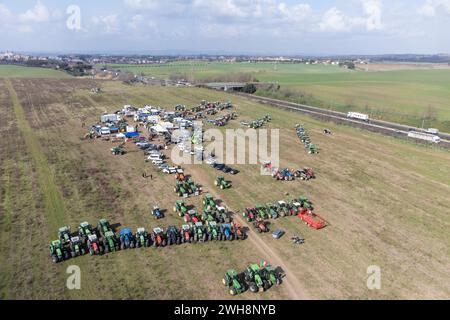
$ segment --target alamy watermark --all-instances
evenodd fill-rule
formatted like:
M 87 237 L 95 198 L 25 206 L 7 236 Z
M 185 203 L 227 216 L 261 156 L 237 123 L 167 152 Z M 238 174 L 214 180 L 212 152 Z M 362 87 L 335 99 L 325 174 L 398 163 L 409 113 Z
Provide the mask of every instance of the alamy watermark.
M 81 30 L 81 10 L 79 6 L 77 5 L 69 5 L 66 10 L 66 15 L 67 13 L 68 17 L 66 21 L 66 25 L 69 30 Z
M 375 265 L 371 265 L 367 267 L 367 274 L 368 276 L 366 284 L 368 289 L 371 290 L 380 290 L 381 288 L 381 269 L 379 266 Z
M 67 277 L 66 284 L 67 289 L 72 290 L 80 290 L 81 288 L 81 270 L 79 266 L 75 265 L 71 265 L 67 267 L 66 272 L 66 273 L 70 275 Z

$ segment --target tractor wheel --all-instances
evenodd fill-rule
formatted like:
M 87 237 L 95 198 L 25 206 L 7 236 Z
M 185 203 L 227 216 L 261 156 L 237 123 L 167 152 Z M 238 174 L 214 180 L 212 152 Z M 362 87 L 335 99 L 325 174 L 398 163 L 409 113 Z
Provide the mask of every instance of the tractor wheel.
M 173 210 L 174 213 L 175 211 L 176 213 L 177 209 L 174 205 Z
M 204 234 L 202 240 L 203 238 L 203 242 L 204 242 L 208 239 L 208 235 L 206 234 Z
M 56 255 L 52 255 L 52 260 L 54 263 L 58 263 L 59 261 L 58 257 Z
M 105 253 L 109 253 L 110 249 L 108 245 L 106 245 L 105 248 Z
M 85 249 L 83 247 L 81 250 L 81 255 L 85 255 L 86 253 Z
M 223 191 L 224 187 L 223 184 L 222 186 L 221 184 L 220 189 L 222 189 Z
M 236 289 L 235 288 L 231 288 L 229 291 L 232 296 L 236 295 L 237 293 Z
M 263 283 L 263 290 L 265 291 L 269 289 L 270 287 L 270 283 L 266 280 L 264 280 Z
M 214 185 L 217 186 L 218 186 L 218 184 L 217 179 L 215 182 L 214 180 Z
M 222 281 L 223 285 L 225 285 L 226 287 L 227 283 L 227 282 L 225 278 L 223 278 Z
M 171 238 L 169 238 L 167 242 L 168 246 L 171 246 L 172 244 Z
M 65 260 L 69 259 L 70 256 L 68 252 L 66 251 L 65 250 L 64 256 Z
M 177 245 L 180 245 L 181 241 L 181 238 L 177 238 Z
M 75 251 L 71 251 L 71 256 L 73 259 L 76 255 L 76 252 Z
M 135 248 L 135 244 L 133 240 L 130 244 L 130 248 Z
M 162 247 L 166 246 L 166 241 L 164 238 L 162 241 Z
M 257 293 L 258 292 L 258 288 L 256 284 L 254 282 L 250 282 L 249 287 L 250 291 L 254 293 Z
M 283 281 L 279 278 L 276 278 L 276 285 L 280 285 L 282 282 Z

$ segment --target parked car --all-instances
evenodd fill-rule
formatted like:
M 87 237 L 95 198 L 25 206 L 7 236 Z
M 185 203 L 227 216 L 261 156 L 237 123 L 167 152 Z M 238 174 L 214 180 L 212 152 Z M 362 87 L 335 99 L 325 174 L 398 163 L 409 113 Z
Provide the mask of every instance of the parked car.
M 173 174 L 177 172 L 177 169 L 174 167 L 166 167 L 162 169 L 162 172 L 165 173 L 169 174 Z
M 278 239 L 282 237 L 285 233 L 283 230 L 279 229 L 275 230 L 272 234 L 272 236 L 274 239 Z

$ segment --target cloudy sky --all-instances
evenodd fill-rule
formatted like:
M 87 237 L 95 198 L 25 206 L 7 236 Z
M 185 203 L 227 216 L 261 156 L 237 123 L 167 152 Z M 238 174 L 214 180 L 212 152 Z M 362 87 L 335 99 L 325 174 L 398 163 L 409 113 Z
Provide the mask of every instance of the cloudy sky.
M 127 52 L 250 53 L 295 54 L 371 54 L 394 53 L 450 53 L 450 0 L 94 0 L 0 0 L 0 51 L 11 50 L 30 52 L 65 52 L 114 53 Z

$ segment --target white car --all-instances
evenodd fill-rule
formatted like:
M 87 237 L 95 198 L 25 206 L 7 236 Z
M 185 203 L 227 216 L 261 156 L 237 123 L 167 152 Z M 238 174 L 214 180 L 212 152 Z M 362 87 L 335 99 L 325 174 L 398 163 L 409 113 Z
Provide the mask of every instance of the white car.
M 169 174 L 173 174 L 177 172 L 177 169 L 174 167 L 166 167 L 164 168 L 163 168 L 162 172 L 165 173 Z
M 217 162 L 218 161 L 214 158 L 210 158 L 212 157 L 208 158 L 206 161 L 206 164 L 211 165 Z
M 162 160 L 152 160 L 152 163 L 155 165 L 160 165 L 164 163 L 164 161 Z

